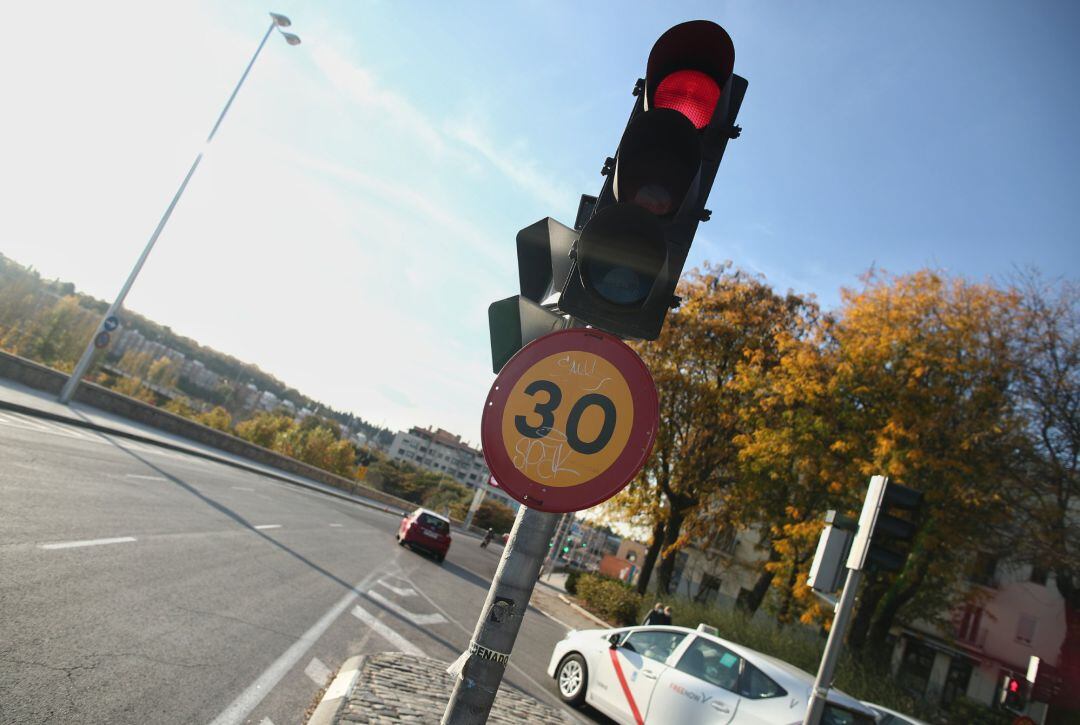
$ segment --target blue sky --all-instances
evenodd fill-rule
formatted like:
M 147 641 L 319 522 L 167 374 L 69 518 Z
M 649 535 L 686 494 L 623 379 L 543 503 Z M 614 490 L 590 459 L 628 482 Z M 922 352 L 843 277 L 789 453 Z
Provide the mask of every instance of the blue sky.
M 815 294 L 827 307 L 872 264 L 899 273 L 929 265 L 974 278 L 1003 278 L 1020 265 L 1074 278 L 1080 261 L 1077 139 L 1080 6 L 1072 2 L 728 3 L 402 2 L 104 2 L 29 4 L 5 10 L 5 111 L 0 120 L 0 252 L 103 297 L 114 295 L 203 140 L 274 10 L 289 15 L 304 43 L 295 49 L 272 37 L 128 300 L 128 306 L 205 343 L 259 365 L 312 396 L 392 428 L 437 424 L 477 441 L 481 406 L 491 381 L 486 304 L 516 292 L 515 232 L 548 215 L 571 224 L 579 194 L 599 191 L 601 161 L 614 152 L 651 44 L 670 24 L 703 17 L 723 24 L 736 42 L 736 71 L 751 81 L 740 119 L 744 136 L 730 145 L 709 202 L 714 219 L 700 228 L 689 263 L 727 259 L 765 275 L 777 288 Z

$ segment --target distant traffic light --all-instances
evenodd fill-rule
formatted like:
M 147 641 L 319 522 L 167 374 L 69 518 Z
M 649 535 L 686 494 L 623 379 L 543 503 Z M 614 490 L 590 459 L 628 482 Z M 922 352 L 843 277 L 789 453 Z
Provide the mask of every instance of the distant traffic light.
M 999 697 L 999 701 L 1002 706 L 1008 709 L 1016 711 L 1021 711 L 1026 707 L 1027 691 L 1027 682 L 1017 675 L 1006 675 L 1003 680 Z
M 705 204 L 729 139 L 738 137 L 740 129 L 734 124 L 748 83 L 734 73 L 734 45 L 725 30 L 711 21 L 692 21 L 672 27 L 657 40 L 649 56 L 645 79 L 634 88 L 637 99 L 616 154 L 604 165 L 605 184 L 574 246 L 574 265 L 566 279 L 558 305 L 561 310 L 599 328 L 627 338 L 657 339 L 668 309 L 676 305 L 675 289 L 699 222 L 710 218 Z
M 900 571 L 904 566 L 908 556 L 908 550 L 917 532 L 917 516 L 922 503 L 923 494 L 916 490 L 891 482 L 884 476 L 873 476 L 866 498 L 848 559 L 848 568 L 861 569 L 867 564 L 880 571 Z

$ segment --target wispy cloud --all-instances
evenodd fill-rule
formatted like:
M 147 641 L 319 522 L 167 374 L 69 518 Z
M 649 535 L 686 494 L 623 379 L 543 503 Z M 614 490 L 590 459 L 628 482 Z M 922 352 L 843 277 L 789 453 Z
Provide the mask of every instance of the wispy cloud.
M 575 203 L 574 195 L 551 179 L 519 144 L 505 149 L 477 119 L 454 119 L 441 124 L 431 118 L 403 95 L 382 85 L 371 71 L 353 63 L 331 47 L 322 46 L 312 52 L 316 64 L 333 85 L 357 104 L 375 109 L 385 114 L 389 123 L 405 130 L 438 156 L 461 153 L 486 162 L 516 186 L 549 208 L 563 210 L 572 209 Z
M 566 188 L 555 183 L 540 170 L 537 163 L 530 158 L 521 148 L 505 150 L 492 140 L 489 133 L 473 119 L 460 119 L 445 126 L 449 135 L 479 154 L 501 173 L 521 188 L 541 201 L 546 207 L 554 210 L 567 211 L 572 210 L 574 203 L 574 196 Z
M 376 109 L 386 114 L 391 122 L 417 138 L 438 155 L 446 152 L 446 143 L 442 135 L 428 117 L 405 97 L 380 85 L 374 75 L 367 69 L 353 64 L 331 47 L 319 46 L 311 53 L 315 63 L 333 85 L 358 104 Z

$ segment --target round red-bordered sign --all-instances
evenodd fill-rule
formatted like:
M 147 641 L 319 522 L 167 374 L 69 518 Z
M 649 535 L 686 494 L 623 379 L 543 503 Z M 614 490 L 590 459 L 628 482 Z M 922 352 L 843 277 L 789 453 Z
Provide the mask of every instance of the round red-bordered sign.
M 537 510 L 559 513 L 582 510 L 604 502 L 628 484 L 640 472 L 652 449 L 658 425 L 658 402 L 655 386 L 649 371 L 636 353 L 618 338 L 595 329 L 570 329 L 549 334 L 525 346 L 505 365 L 494 382 L 486 400 L 481 425 L 482 446 L 486 463 L 500 487 L 517 501 Z

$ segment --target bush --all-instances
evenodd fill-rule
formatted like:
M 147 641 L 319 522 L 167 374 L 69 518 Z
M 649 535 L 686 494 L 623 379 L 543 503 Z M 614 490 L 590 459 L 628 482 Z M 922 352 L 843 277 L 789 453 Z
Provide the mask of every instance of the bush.
M 638 623 L 638 611 L 641 605 L 641 596 L 617 580 L 586 574 L 580 574 L 575 587 L 577 595 L 589 609 L 603 619 L 613 622 L 620 626 L 631 625 Z
M 582 573 L 577 570 L 571 570 L 567 575 L 567 576 L 564 586 L 567 592 L 572 595 L 577 595 L 578 583 Z

